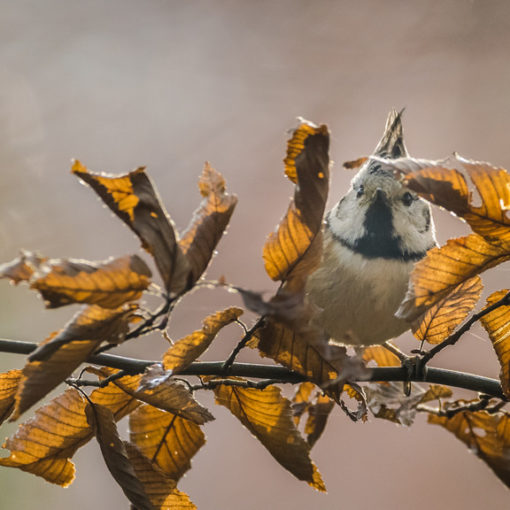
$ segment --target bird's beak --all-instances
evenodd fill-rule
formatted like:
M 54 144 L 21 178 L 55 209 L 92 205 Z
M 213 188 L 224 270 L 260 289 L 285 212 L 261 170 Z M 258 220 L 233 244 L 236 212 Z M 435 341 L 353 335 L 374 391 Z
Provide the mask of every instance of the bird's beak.
M 386 192 L 380 188 L 377 188 L 374 195 L 374 203 L 387 204 L 388 202 L 388 198 Z

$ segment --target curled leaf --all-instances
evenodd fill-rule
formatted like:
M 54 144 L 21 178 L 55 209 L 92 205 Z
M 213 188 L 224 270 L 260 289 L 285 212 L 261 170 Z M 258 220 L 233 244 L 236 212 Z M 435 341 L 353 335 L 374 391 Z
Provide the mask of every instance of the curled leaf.
M 200 193 L 204 198 L 199 208 L 195 211 L 191 223 L 179 242 L 180 248 L 186 256 L 191 268 L 191 283 L 195 283 L 206 269 L 213 255 L 214 251 L 226 228 L 237 202 L 237 196 L 226 193 L 225 181 L 220 173 L 206 163 L 199 182 Z
M 175 481 L 179 480 L 185 472 L 191 468 L 191 459 L 205 443 L 205 437 L 199 426 L 190 421 L 168 412 L 162 411 L 152 406 L 144 404 L 134 411 L 129 417 L 130 439 L 150 461 Z
M 104 340 L 115 343 L 124 338 L 128 329 L 128 324 L 132 317 L 133 307 L 124 307 L 114 310 L 105 309 L 98 306 L 90 306 L 80 312 L 58 333 L 54 333 L 29 356 L 29 360 L 23 369 L 23 375 L 16 394 L 16 406 L 11 420 L 15 420 L 24 412 L 46 395 L 54 388 L 63 381 L 84 361 L 89 357 Z
M 405 185 L 418 193 L 428 200 L 455 213 L 466 220 L 474 231 L 485 238 L 488 242 L 510 247 L 510 219 L 507 214 L 510 204 L 510 176 L 505 169 L 493 167 L 490 163 L 472 161 L 456 155 L 441 161 L 418 160 L 411 158 L 403 158 L 393 162 L 385 161 L 402 174 Z M 480 206 L 476 204 L 466 176 L 472 181 L 481 202 Z
M 140 239 L 143 247 L 152 255 L 163 280 L 167 290 L 178 295 L 189 288 L 190 272 L 190 266 L 178 243 L 173 225 L 151 181 L 145 172 L 145 168 L 139 168 L 127 174 L 116 176 L 92 173 L 77 160 L 72 167 L 72 172 L 91 187 L 103 201 Z
M 278 462 L 300 480 L 306 481 L 314 488 L 320 491 L 325 491 L 325 487 L 318 471 L 309 456 L 310 446 L 303 440 L 292 419 L 291 403 L 281 395 L 281 390 L 273 385 L 262 390 L 224 385 L 218 385 L 214 390 L 217 403 L 224 406 L 231 411 L 252 434 L 257 438 Z
M 423 316 L 417 319 L 413 325 L 413 332 L 416 338 L 421 341 L 426 341 L 431 344 L 438 344 L 445 340 L 466 317 L 472 311 L 479 299 L 483 286 L 479 276 L 476 276 L 461 283 L 451 292 L 426 311 Z
M 14 408 L 16 391 L 22 378 L 22 372 L 23 371 L 16 369 L 0 374 L 0 424 L 2 424 L 11 414 Z
M 77 390 L 70 389 L 51 401 L 47 405 L 36 410 L 34 417 L 19 426 L 15 434 L 4 443 L 3 447 L 11 450 L 9 457 L 0 458 L 0 466 L 15 467 L 43 478 L 48 481 L 65 487 L 72 483 L 75 475 L 75 468 L 70 459 L 76 451 L 93 437 L 93 431 L 85 418 L 85 408 L 86 402 Z M 94 402 L 107 407 L 113 412 L 117 421 L 131 412 L 141 403 L 111 383 L 105 387 L 91 392 L 90 399 Z M 134 376 L 134 384 L 138 386 L 139 376 Z M 130 379 L 130 375 L 124 379 Z
M 488 465 L 506 486 L 510 487 L 510 464 L 508 460 L 508 453 L 510 449 L 510 416 L 505 413 L 490 414 L 485 411 L 474 412 L 464 411 L 456 414 L 451 418 L 429 414 L 428 423 L 440 425 L 453 434 L 467 446 L 469 450 L 475 454 Z
M 124 446 L 128 457 L 137 477 L 144 487 L 145 491 L 155 508 L 162 510 L 196 510 L 196 506 L 190 501 L 188 496 L 176 488 L 176 482 L 148 460 L 136 446 L 128 442 L 124 442 Z
M 510 304 L 506 304 L 493 310 L 481 318 L 481 322 L 489 336 L 501 366 L 500 377 L 503 391 L 506 397 L 510 398 Z M 503 299 L 509 290 L 501 290 L 490 295 L 487 300 L 487 307 Z
M 13 284 L 17 284 L 20 282 L 30 280 L 35 270 L 48 259 L 37 254 L 25 250 L 21 250 L 20 256 L 10 262 L 6 263 L 0 265 L 0 278 L 9 278 Z
M 298 288 L 303 288 L 303 277 L 310 273 L 320 261 L 322 244 L 321 239 L 321 228 L 328 191 L 329 181 L 329 134 L 326 125 L 318 127 L 303 119 L 289 141 L 285 163 L 285 172 L 289 179 L 296 184 L 294 197 L 276 232 L 269 236 L 264 247 L 263 256 L 267 273 L 274 280 L 287 281 L 288 285 Z
M 488 243 L 485 239 L 476 233 L 465 237 L 449 240 L 445 246 L 429 250 L 425 258 L 417 262 L 411 275 L 409 289 L 396 314 L 399 317 L 411 321 L 415 319 L 447 296 L 461 284 L 484 271 L 510 259 L 510 252 L 504 247 Z
M 175 342 L 166 352 L 163 357 L 163 367 L 167 370 L 171 370 L 175 373 L 185 368 L 201 355 L 207 349 L 221 329 L 235 321 L 244 311 L 236 307 L 231 307 L 208 316 L 204 319 L 202 328 L 190 334 Z
M 155 510 L 145 490 L 144 486 L 138 478 L 128 456 L 125 446 L 119 436 L 112 412 L 107 408 L 100 405 L 95 405 L 87 404 L 85 408 L 85 413 L 89 425 L 93 428 L 106 464 L 113 477 L 119 485 L 130 502 L 134 505 L 137 510 Z

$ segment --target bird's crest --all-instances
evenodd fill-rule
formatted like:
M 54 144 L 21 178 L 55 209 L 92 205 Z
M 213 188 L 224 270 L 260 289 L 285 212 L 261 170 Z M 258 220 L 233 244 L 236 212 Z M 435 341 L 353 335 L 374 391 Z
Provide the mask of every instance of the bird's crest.
M 391 110 L 387 118 L 384 134 L 375 149 L 373 155 L 390 159 L 395 159 L 408 156 L 408 153 L 404 143 L 403 132 L 401 117 L 404 110 L 403 108 L 401 111 Z

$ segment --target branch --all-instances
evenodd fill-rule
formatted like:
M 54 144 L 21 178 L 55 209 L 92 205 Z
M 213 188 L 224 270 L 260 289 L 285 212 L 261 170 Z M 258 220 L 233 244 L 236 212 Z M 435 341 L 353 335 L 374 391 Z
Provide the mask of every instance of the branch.
M 497 380 L 472 374 L 438 368 L 428 367 L 420 374 L 410 373 L 405 367 L 378 367 L 372 369 L 371 375 L 366 381 L 412 381 L 434 383 L 475 391 L 506 400 L 499 381 Z M 235 362 L 230 368 L 229 375 L 259 379 L 271 379 L 283 382 L 298 383 L 307 380 L 304 376 L 280 366 Z M 149 366 L 160 362 L 156 361 L 143 360 L 108 354 L 100 354 L 89 357 L 87 361 L 94 364 L 120 369 L 130 374 L 141 373 Z M 224 361 L 216 362 L 195 362 L 178 374 L 180 375 L 205 375 L 224 376 Z M 0 352 L 6 352 L 22 354 L 29 354 L 37 348 L 36 343 L 0 339 Z

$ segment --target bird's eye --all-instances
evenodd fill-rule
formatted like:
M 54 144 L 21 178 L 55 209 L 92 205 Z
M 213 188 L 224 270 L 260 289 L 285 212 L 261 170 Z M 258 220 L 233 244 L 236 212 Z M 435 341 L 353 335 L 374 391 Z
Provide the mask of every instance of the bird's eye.
M 364 189 L 363 185 L 360 185 L 357 190 L 357 191 L 356 195 L 358 199 L 359 198 L 364 194 Z
M 415 199 L 415 198 L 410 192 L 406 192 L 402 197 L 402 201 L 405 206 L 410 206 Z

